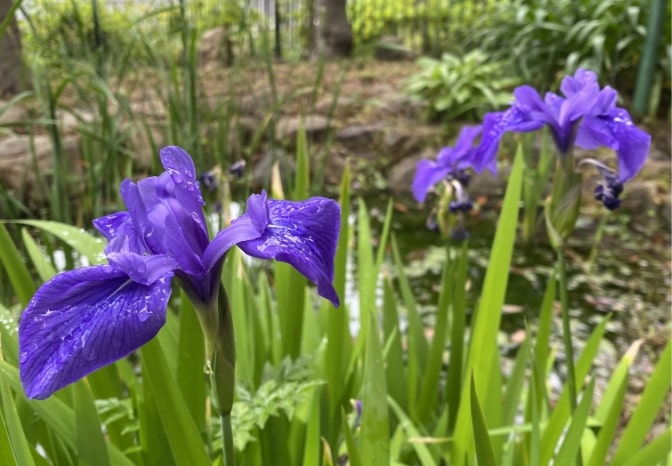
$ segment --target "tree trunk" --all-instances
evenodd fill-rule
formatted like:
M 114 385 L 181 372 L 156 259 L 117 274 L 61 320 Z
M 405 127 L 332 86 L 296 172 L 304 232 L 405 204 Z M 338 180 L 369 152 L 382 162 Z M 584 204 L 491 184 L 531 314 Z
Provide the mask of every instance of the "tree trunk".
M 0 97 L 16 94 L 27 87 L 27 74 L 26 69 L 23 63 L 20 35 L 18 26 L 15 15 L 10 22 L 8 27 L 0 38 Z M 0 23 L 3 21 L 10 11 L 12 4 L 12 0 L 0 0 Z
M 320 10 L 318 53 L 328 58 L 337 58 L 348 57 L 351 55 L 353 47 L 353 35 L 352 28 L 348 20 L 346 13 L 346 0 L 319 0 Z

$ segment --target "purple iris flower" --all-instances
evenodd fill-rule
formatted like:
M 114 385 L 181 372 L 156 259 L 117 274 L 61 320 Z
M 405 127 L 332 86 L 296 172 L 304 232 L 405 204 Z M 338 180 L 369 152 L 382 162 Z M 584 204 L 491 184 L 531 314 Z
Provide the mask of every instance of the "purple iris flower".
M 429 191 L 438 183 L 444 180 L 458 180 L 462 188 L 468 183 L 468 177 L 465 171 L 469 168 L 476 168 L 475 162 L 476 148 L 473 144 L 474 140 L 481 134 L 481 125 L 476 126 L 467 126 L 463 127 L 454 147 L 444 147 L 439 152 L 436 161 L 424 159 L 418 162 L 412 186 L 413 195 L 418 202 L 424 202 Z
M 250 256 L 287 262 L 317 285 L 319 294 L 338 306 L 339 300 L 332 283 L 334 258 L 340 228 L 340 206 L 331 199 L 316 197 L 300 202 L 268 200 L 265 193 L 249 196 L 246 212 L 210 241 L 202 208 L 203 202 L 192 158 L 180 147 L 165 147 L 160 153 L 165 173 L 136 182 L 126 179 L 121 186 L 121 195 L 128 209 L 95 220 L 94 225 L 109 242 L 105 249 L 108 264 L 87 267 L 58 274 L 39 289 L 23 313 L 19 326 L 20 374 L 27 397 L 42 399 L 99 368 L 126 356 L 153 338 L 165 322 L 172 278 L 176 278 L 200 312 L 216 312 L 212 307 L 217 301 L 222 264 L 227 251 L 236 244 Z
M 618 173 L 612 171 L 609 177 L 604 176 L 600 194 L 618 195 L 622 189 L 622 184 L 634 177 L 644 164 L 649 151 L 651 140 L 650 135 L 636 127 L 627 111 L 616 106 L 617 92 L 608 86 L 601 89 L 594 72 L 579 68 L 573 76 L 566 76 L 561 83 L 562 96 L 548 92 L 543 100 L 537 91 L 529 86 L 520 86 L 514 90 L 514 102 L 508 110 L 486 114 L 483 125 L 483 134 L 476 157 L 479 168 L 495 168 L 497 150 L 502 136 L 507 132 L 531 132 L 548 125 L 561 156 L 569 154 L 575 145 L 588 150 L 604 146 L 616 151 L 618 162 Z

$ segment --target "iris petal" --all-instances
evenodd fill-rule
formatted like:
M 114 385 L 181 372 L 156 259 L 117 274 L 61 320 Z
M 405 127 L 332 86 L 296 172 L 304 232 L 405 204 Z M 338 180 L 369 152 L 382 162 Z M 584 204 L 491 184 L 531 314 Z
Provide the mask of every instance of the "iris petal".
M 93 220 L 93 224 L 96 229 L 109 241 L 118 235 L 122 227 L 124 227 L 127 223 L 131 221 L 130 214 L 126 211 L 120 211 Z
M 179 268 L 179 265 L 175 259 L 167 255 L 142 255 L 131 252 L 119 253 L 120 252 L 107 253 L 107 258 L 110 264 L 128 275 L 133 281 L 147 286 L 151 285 L 164 276 L 172 275 L 173 271 Z
M 262 259 L 273 259 L 289 263 L 317 286 L 319 294 L 338 306 L 340 301 L 332 284 L 334 269 L 334 257 L 340 229 L 340 205 L 333 200 L 320 197 L 315 197 L 304 201 L 298 202 L 269 200 L 267 204 L 269 222 L 261 237 L 239 243 L 238 246 L 248 255 Z
M 597 117 L 585 117 L 577 135 L 577 145 L 587 149 L 604 146 L 616 151 L 618 162 L 618 177 L 620 182 L 625 182 L 633 178 L 645 163 L 651 144 L 651 136 L 634 125 L 628 112 L 622 109 L 615 109 L 608 115 Z
M 213 270 L 215 266 L 231 247 L 242 242 L 258 238 L 262 235 L 262 231 L 258 230 L 251 217 L 247 213 L 233 221 L 231 225 L 218 233 L 206 250 L 203 257 L 203 263 L 208 271 Z
M 20 374 L 25 391 L 29 398 L 44 399 L 57 390 L 102 367 L 127 355 L 153 338 L 165 322 L 166 306 L 171 292 L 170 277 L 159 278 L 152 286 L 145 286 L 132 281 L 121 271 L 108 265 L 84 268 L 59 274 L 40 288 L 24 311 L 19 326 Z
M 477 172 L 486 168 L 494 174 L 496 171 L 496 155 L 502 135 L 508 131 L 525 132 L 535 131 L 541 128 L 545 125 L 545 121 L 535 120 L 530 120 L 529 115 L 521 111 L 516 105 L 507 110 L 502 112 L 494 112 L 486 114 L 484 118 L 482 135 L 480 143 L 475 156 Z
M 419 202 L 423 202 L 431 188 L 450 174 L 452 170 L 450 165 L 442 165 L 430 160 L 422 160 L 417 163 L 416 171 L 412 186 L 412 191 L 415 199 Z
M 196 175 L 196 171 L 194 163 L 189 154 L 181 148 L 176 146 L 168 146 L 160 150 L 160 156 L 163 166 L 168 172 L 174 183 L 174 195 L 178 202 L 182 205 L 185 210 L 193 213 L 196 224 L 201 228 L 207 243 L 207 229 L 202 209 L 204 202 Z

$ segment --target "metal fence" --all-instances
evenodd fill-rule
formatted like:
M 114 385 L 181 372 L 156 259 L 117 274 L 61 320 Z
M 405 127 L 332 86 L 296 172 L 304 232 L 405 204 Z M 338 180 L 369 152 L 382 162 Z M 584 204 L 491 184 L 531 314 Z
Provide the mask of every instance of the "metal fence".
M 404 46 L 416 52 L 431 53 L 451 48 L 465 38 L 479 18 L 495 7 L 511 0 L 347 0 L 346 10 L 353 30 L 355 48 L 360 50 L 376 43 L 381 37 L 392 36 Z M 198 0 L 185 0 L 184 4 L 191 19 L 197 22 L 202 29 L 229 24 L 238 44 L 254 53 L 259 51 L 263 40 L 270 40 L 276 55 L 303 54 L 313 49 L 318 32 L 320 4 L 323 0 Z M 142 6 L 146 9 L 180 5 L 177 0 L 97 0 L 113 8 L 130 8 L 134 6 Z

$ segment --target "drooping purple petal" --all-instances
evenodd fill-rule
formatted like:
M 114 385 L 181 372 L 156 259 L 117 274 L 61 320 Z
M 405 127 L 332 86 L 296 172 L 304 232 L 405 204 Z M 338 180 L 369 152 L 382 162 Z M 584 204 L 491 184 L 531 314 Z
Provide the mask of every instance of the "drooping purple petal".
M 452 158 L 451 162 L 454 163 L 467 159 L 469 159 L 473 152 L 475 139 L 482 133 L 482 125 L 469 125 L 461 128 L 460 133 L 452 151 Z M 441 160 L 441 156 L 440 153 L 436 160 Z M 467 168 L 465 167 L 457 167 L 460 168 Z
M 258 238 L 239 243 L 238 246 L 248 255 L 262 259 L 273 259 L 289 263 L 318 287 L 319 294 L 338 306 L 339 299 L 332 283 L 334 271 L 334 257 L 340 231 L 340 205 L 333 200 L 321 197 L 315 197 L 299 202 L 267 200 L 268 223 L 262 235 Z M 256 197 L 253 204 L 257 210 L 260 206 Z M 263 215 L 256 211 L 255 216 Z
M 424 202 L 427 195 L 431 188 L 449 175 L 452 171 L 450 165 L 441 165 L 434 161 L 430 160 L 422 160 L 417 163 L 415 176 L 412 185 L 412 192 L 415 199 L 419 202 Z
M 588 149 L 604 146 L 616 151 L 618 162 L 618 177 L 620 182 L 625 182 L 633 178 L 645 163 L 651 144 L 651 136 L 635 126 L 626 110 L 616 108 L 609 115 L 599 116 L 586 116 L 579 128 L 576 143 L 581 147 Z
M 165 322 L 166 307 L 171 291 L 169 275 L 159 279 L 151 286 L 145 286 L 132 281 L 121 271 L 109 265 L 101 265 L 74 270 L 57 275 L 38 290 L 21 317 L 19 328 L 20 377 L 28 398 L 45 399 L 57 390 L 112 362 L 124 357 L 153 338 Z
M 482 134 L 481 140 L 475 156 L 477 172 L 487 168 L 492 174 L 496 174 L 496 156 L 501 138 L 505 133 L 510 131 L 521 132 L 529 132 L 539 130 L 545 125 L 545 121 L 530 119 L 528 114 L 522 112 L 516 105 L 507 110 L 502 112 L 494 112 L 486 114 L 484 118 Z
M 261 236 L 265 228 L 260 230 L 254 222 L 253 218 L 248 213 L 233 221 L 231 225 L 227 227 L 218 233 L 207 248 L 203 257 L 203 263 L 208 271 L 212 270 L 219 261 L 231 247 L 242 242 L 257 238 Z

